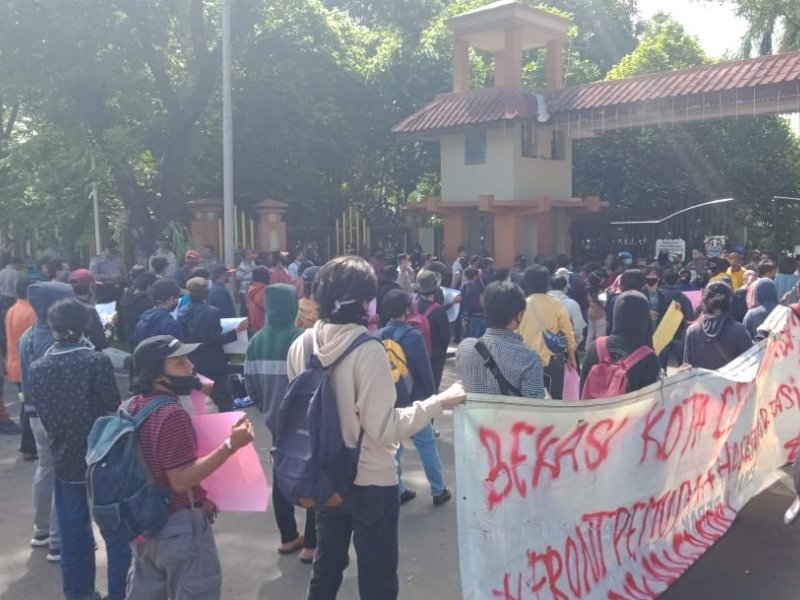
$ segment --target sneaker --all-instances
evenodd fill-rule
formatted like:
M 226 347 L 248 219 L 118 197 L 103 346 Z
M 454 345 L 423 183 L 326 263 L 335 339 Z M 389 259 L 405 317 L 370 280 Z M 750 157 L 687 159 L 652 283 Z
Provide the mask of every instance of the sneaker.
M 800 497 L 797 497 L 792 504 L 786 511 L 784 515 L 784 523 L 787 525 L 792 524 L 797 518 L 800 513 Z
M 60 562 L 61 554 L 60 549 L 55 549 L 51 548 L 48 552 L 47 557 L 47 561 L 55 563 L 56 562 Z
M 48 546 L 50 537 L 49 534 L 43 534 L 39 535 L 35 535 L 33 539 L 31 540 L 30 545 L 35 548 L 40 547 Z
M 23 453 L 25 452 L 21 453 L 22 460 L 26 462 L 29 462 L 37 460 L 38 456 L 34 453 Z
M 412 500 L 416 497 L 416 492 L 410 489 L 406 489 L 400 496 L 400 504 L 404 504 Z
M 7 418 L 7 420 L 0 422 L 0 435 L 17 435 L 21 434 L 21 427 L 11 420 Z
M 435 506 L 439 506 L 445 503 L 451 499 L 451 494 L 446 487 L 439 495 L 433 497 L 433 503 Z

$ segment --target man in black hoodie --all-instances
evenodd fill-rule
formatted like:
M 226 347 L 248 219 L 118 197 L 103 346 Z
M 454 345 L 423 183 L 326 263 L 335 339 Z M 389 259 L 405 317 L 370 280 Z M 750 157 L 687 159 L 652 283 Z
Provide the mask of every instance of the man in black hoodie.
M 618 295 L 614 304 L 614 324 L 612 332 L 606 339 L 608 354 L 614 363 L 626 358 L 642 346 L 652 347 L 650 309 L 649 300 L 639 291 L 627 291 Z M 659 380 L 660 366 L 657 356 L 653 353 L 631 367 L 628 373 L 628 384 L 626 393 L 640 389 Z M 587 376 L 593 367 L 600 361 L 595 341 L 588 347 L 581 370 L 580 388 L 582 393 Z
M 683 362 L 697 368 L 716 370 L 733 360 L 752 346 L 752 341 L 746 327 L 734 319 L 730 312 L 732 302 L 733 292 L 727 284 L 720 282 L 712 282 L 705 288 L 703 299 L 705 313 L 700 321 L 693 324 L 687 330 Z
M 176 319 L 171 314 L 177 306 L 181 293 L 175 281 L 171 279 L 160 279 L 152 285 L 152 295 L 155 307 L 142 313 L 135 325 L 131 341 L 134 348 L 143 340 L 156 335 L 169 335 L 179 340 L 182 340 L 182 330 Z
M 186 282 L 190 297 L 190 304 L 180 309 L 178 319 L 183 335 L 182 340 L 188 343 L 198 343 L 202 345 L 189 356 L 196 369 L 197 373 L 205 376 L 214 381 L 210 396 L 221 413 L 234 410 L 228 377 L 228 362 L 223 346 L 236 340 L 239 332 L 246 331 L 249 326 L 249 319 L 243 319 L 236 329 L 223 333 L 220 322 L 221 316 L 219 309 L 208 304 L 207 300 L 209 291 L 207 280 L 195 277 Z

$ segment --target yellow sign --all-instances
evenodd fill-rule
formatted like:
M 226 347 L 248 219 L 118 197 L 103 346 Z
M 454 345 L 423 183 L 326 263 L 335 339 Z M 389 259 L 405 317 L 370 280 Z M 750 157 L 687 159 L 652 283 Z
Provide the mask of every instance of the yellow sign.
M 684 318 L 683 313 L 678 302 L 672 301 L 666 312 L 653 335 L 653 345 L 656 355 L 659 355 L 673 339 Z

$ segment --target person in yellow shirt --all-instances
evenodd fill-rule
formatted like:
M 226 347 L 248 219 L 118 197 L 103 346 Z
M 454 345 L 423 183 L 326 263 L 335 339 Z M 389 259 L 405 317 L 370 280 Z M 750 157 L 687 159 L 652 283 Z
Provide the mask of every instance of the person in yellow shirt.
M 741 255 L 736 252 L 730 252 L 727 257 L 730 264 L 730 266 L 727 271 L 728 276 L 731 278 L 732 288 L 734 291 L 744 286 L 744 278 L 745 270 L 741 265 Z
M 550 281 L 550 272 L 542 265 L 533 265 L 526 270 L 524 277 L 525 287 L 529 295 L 526 301 L 526 310 L 518 331 L 527 346 L 539 355 L 544 366 L 545 384 L 553 399 L 563 399 L 563 390 L 565 362 L 573 369 L 577 368 L 575 337 L 569 315 L 560 301 L 547 295 Z M 567 347 L 566 356 L 555 354 L 548 348 L 544 338 L 544 330 L 556 334 L 560 333 L 567 338 Z

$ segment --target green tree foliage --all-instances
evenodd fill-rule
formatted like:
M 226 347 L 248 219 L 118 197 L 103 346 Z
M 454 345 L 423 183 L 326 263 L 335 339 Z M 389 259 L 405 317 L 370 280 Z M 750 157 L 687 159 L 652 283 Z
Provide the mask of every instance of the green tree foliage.
M 575 190 L 578 195 L 597 193 L 611 202 L 610 216 L 615 219 L 661 218 L 679 209 L 715 198 L 734 197 L 738 200 L 736 213 L 743 221 L 748 217 L 757 228 L 755 241 L 769 247 L 776 243 L 769 226 L 774 210 L 771 204 L 772 195 L 795 195 L 800 183 L 800 145 L 785 120 L 777 116 L 717 121 L 610 133 L 597 140 L 583 140 L 576 143 L 574 166 Z M 681 26 L 660 14 L 649 24 L 638 48 L 609 71 L 608 78 L 621 78 L 702 64 L 709 61 L 695 40 L 687 35 Z M 780 244 L 790 244 L 788 237 Z
M 794 0 L 720 0 L 724 3 L 734 7 L 738 15 L 746 20 L 748 24 L 748 28 L 742 42 L 742 56 L 749 57 L 756 53 L 761 55 L 800 49 L 800 4 Z

